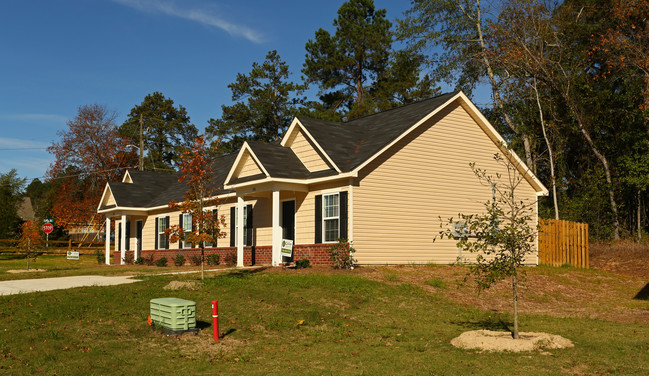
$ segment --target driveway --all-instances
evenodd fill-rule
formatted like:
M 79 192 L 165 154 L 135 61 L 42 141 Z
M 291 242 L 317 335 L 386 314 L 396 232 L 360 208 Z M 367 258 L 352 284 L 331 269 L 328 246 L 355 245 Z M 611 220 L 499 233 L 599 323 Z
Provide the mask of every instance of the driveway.
M 18 280 L 0 281 L 0 296 L 41 291 L 46 291 L 79 287 L 92 286 L 104 286 L 117 285 L 138 282 L 141 280 L 132 279 L 133 276 L 111 276 L 113 277 L 94 275 L 79 276 Z

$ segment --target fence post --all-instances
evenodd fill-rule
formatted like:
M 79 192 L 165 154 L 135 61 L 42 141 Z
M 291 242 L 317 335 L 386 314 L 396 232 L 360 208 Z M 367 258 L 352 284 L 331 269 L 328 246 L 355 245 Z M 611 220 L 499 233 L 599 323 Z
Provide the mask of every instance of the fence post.
M 68 251 L 71 251 L 72 247 L 72 240 L 70 239 L 69 238 Z

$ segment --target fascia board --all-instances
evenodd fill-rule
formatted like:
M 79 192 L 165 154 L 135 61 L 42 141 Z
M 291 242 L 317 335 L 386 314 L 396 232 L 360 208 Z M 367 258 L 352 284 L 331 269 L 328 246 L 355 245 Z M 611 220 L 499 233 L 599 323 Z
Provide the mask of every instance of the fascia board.
M 111 195 L 112 197 L 112 192 L 109 187 L 109 183 L 107 182 L 106 184 L 103 192 L 101 198 L 97 207 L 97 211 L 98 213 L 100 212 L 99 209 L 104 201 L 104 197 L 105 198 L 107 193 Z M 113 197 L 114 199 L 114 196 Z
M 127 181 L 127 176 L 128 178 L 132 183 L 133 181 L 133 180 L 128 170 L 127 169 L 123 177 L 122 182 L 122 183 L 126 183 Z
M 118 211 L 132 211 L 143 212 L 147 213 L 151 211 L 170 208 L 168 205 L 159 205 L 161 206 L 149 207 L 125 207 L 117 206 L 112 208 L 101 210 L 97 210 L 98 213 L 106 213 Z M 236 193 L 225 193 L 227 194 L 218 195 L 208 198 L 211 199 L 222 199 L 236 196 Z
M 230 185 L 224 185 L 224 189 L 238 189 L 246 187 L 268 183 L 276 183 L 299 184 L 305 185 L 314 184 L 337 180 L 347 178 L 353 178 L 359 175 L 355 172 L 349 172 L 330 176 L 317 178 L 307 179 L 276 178 L 268 177 L 263 179 L 242 183 Z

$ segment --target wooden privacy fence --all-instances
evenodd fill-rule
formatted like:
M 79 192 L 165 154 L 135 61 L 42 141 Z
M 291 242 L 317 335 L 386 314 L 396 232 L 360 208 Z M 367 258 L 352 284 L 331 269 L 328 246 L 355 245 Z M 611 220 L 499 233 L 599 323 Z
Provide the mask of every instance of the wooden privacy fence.
M 539 218 L 539 263 L 554 266 L 559 266 L 567 264 L 576 267 L 589 268 L 589 255 L 588 224 L 562 220 L 546 219 Z

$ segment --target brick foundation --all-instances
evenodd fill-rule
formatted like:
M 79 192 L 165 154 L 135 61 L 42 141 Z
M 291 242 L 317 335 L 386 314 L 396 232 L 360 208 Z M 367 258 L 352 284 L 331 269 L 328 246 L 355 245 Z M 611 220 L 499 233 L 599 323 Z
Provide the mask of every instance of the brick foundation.
M 305 259 L 309 259 L 312 265 L 331 265 L 330 256 L 327 251 L 331 245 L 329 244 L 312 244 L 308 245 L 295 245 L 293 252 L 293 260 Z M 253 265 L 272 265 L 272 246 L 248 246 L 244 248 L 244 265 L 248 266 Z M 191 256 L 200 256 L 200 248 L 193 248 L 191 249 L 148 250 L 141 250 L 141 257 L 147 259 L 153 256 L 153 262 L 165 256 L 169 265 L 173 265 L 173 258 L 179 253 L 183 253 L 188 264 Z M 231 253 L 237 254 L 237 247 L 220 247 L 218 248 L 205 248 L 205 256 L 212 254 L 218 254 L 223 265 L 226 256 Z M 120 261 L 121 252 L 117 251 L 113 253 L 112 263 L 119 265 Z M 127 257 L 134 255 L 134 251 L 126 251 Z

